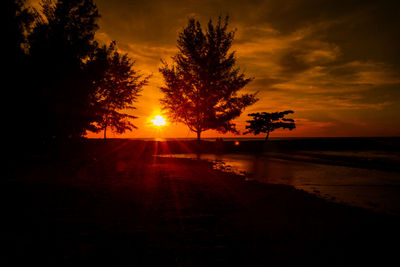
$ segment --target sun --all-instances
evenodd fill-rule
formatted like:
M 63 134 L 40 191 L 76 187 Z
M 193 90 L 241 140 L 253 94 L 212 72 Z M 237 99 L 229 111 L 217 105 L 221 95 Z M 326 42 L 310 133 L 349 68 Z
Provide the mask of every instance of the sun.
M 166 125 L 166 121 L 164 117 L 160 115 L 156 115 L 151 121 L 152 122 L 154 126 L 159 126 L 157 127 L 164 126 Z

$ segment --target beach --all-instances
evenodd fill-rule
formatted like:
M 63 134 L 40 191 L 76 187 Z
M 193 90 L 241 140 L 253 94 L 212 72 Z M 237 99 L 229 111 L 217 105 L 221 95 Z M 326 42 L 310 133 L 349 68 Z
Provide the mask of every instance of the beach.
M 242 266 L 340 266 L 393 265 L 397 260 L 399 232 L 399 217 L 328 201 L 288 185 L 265 183 L 252 180 L 245 180 L 242 176 L 217 170 L 208 161 L 159 157 L 154 157 L 154 151 L 172 152 L 163 142 L 144 142 L 124 140 L 110 141 L 104 142 L 89 142 L 39 155 L 32 161 L 7 171 L 7 177 L 1 180 L 3 221 L 2 238 L 7 247 L 2 258 L 10 265 L 40 263 L 44 265 L 73 265 L 77 264 L 123 266 L 152 266 L 157 265 L 178 266 L 231 265 Z M 190 144 L 183 143 L 182 148 L 190 148 Z
M 175 154 L 159 155 L 162 157 L 196 159 L 206 160 L 214 164 L 215 169 L 232 172 L 242 176 L 246 180 L 254 180 L 263 183 L 289 185 L 334 202 L 360 207 L 382 213 L 392 214 L 398 216 L 400 215 L 400 172 L 380 169 L 363 168 L 351 165 L 351 159 L 364 157 L 366 153 L 359 153 L 355 155 L 347 156 L 347 166 L 335 164 L 331 161 L 321 162 L 320 158 L 326 155 L 332 155 L 331 150 L 311 153 L 266 153 L 255 155 L 249 153 L 215 154 Z M 379 158 L 386 159 L 388 154 L 378 153 Z M 376 155 L 367 155 L 371 157 Z

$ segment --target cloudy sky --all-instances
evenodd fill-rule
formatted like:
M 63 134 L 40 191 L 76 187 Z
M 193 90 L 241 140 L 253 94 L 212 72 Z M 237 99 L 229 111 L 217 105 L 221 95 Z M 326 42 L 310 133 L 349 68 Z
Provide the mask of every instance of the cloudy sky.
M 239 130 L 243 131 L 247 114 L 252 112 L 294 110 L 293 116 L 297 122 L 297 130 L 272 133 L 273 137 L 286 136 L 400 136 L 400 7 L 397 1 L 357 0 L 199 0 L 95 0 L 101 16 L 97 38 L 103 42 L 116 41 L 120 50 L 127 53 L 136 61 L 135 68 L 146 75 L 153 74 L 149 85 L 144 90 L 134 113 L 141 118 L 134 122 L 140 128 L 122 137 L 194 137 L 185 126 L 172 124 L 159 131 L 149 125 L 149 118 L 160 110 L 159 100 L 162 96 L 159 88 L 164 81 L 158 71 L 161 59 L 168 59 L 177 52 L 176 43 L 178 34 L 187 23 L 188 18 L 194 17 L 204 24 L 211 18 L 215 20 L 220 15 L 230 14 L 230 29 L 237 29 L 233 46 L 241 69 L 254 80 L 244 91 L 252 92 L 259 91 L 259 102 L 247 109 L 236 122 Z M 210 131 L 203 136 L 224 136 Z

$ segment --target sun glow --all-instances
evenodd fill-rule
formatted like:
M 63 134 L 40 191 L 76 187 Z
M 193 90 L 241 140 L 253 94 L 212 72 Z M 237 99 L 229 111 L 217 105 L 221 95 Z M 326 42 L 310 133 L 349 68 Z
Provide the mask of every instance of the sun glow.
M 160 115 L 156 115 L 151 121 L 152 122 L 154 126 L 159 126 L 157 127 L 164 126 L 166 125 L 166 121 L 164 117 Z

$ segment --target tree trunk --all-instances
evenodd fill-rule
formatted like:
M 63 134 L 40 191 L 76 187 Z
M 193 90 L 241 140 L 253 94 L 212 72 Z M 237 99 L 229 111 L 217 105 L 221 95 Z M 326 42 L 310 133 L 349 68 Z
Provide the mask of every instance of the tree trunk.
M 108 121 L 108 117 L 107 115 L 105 119 L 104 134 L 104 139 L 106 139 L 106 133 Z
M 198 131 L 197 134 L 197 141 L 200 141 L 201 133 L 201 131 Z
M 269 137 L 270 131 L 269 132 L 268 130 L 267 135 L 265 139 L 265 141 L 267 141 Z

